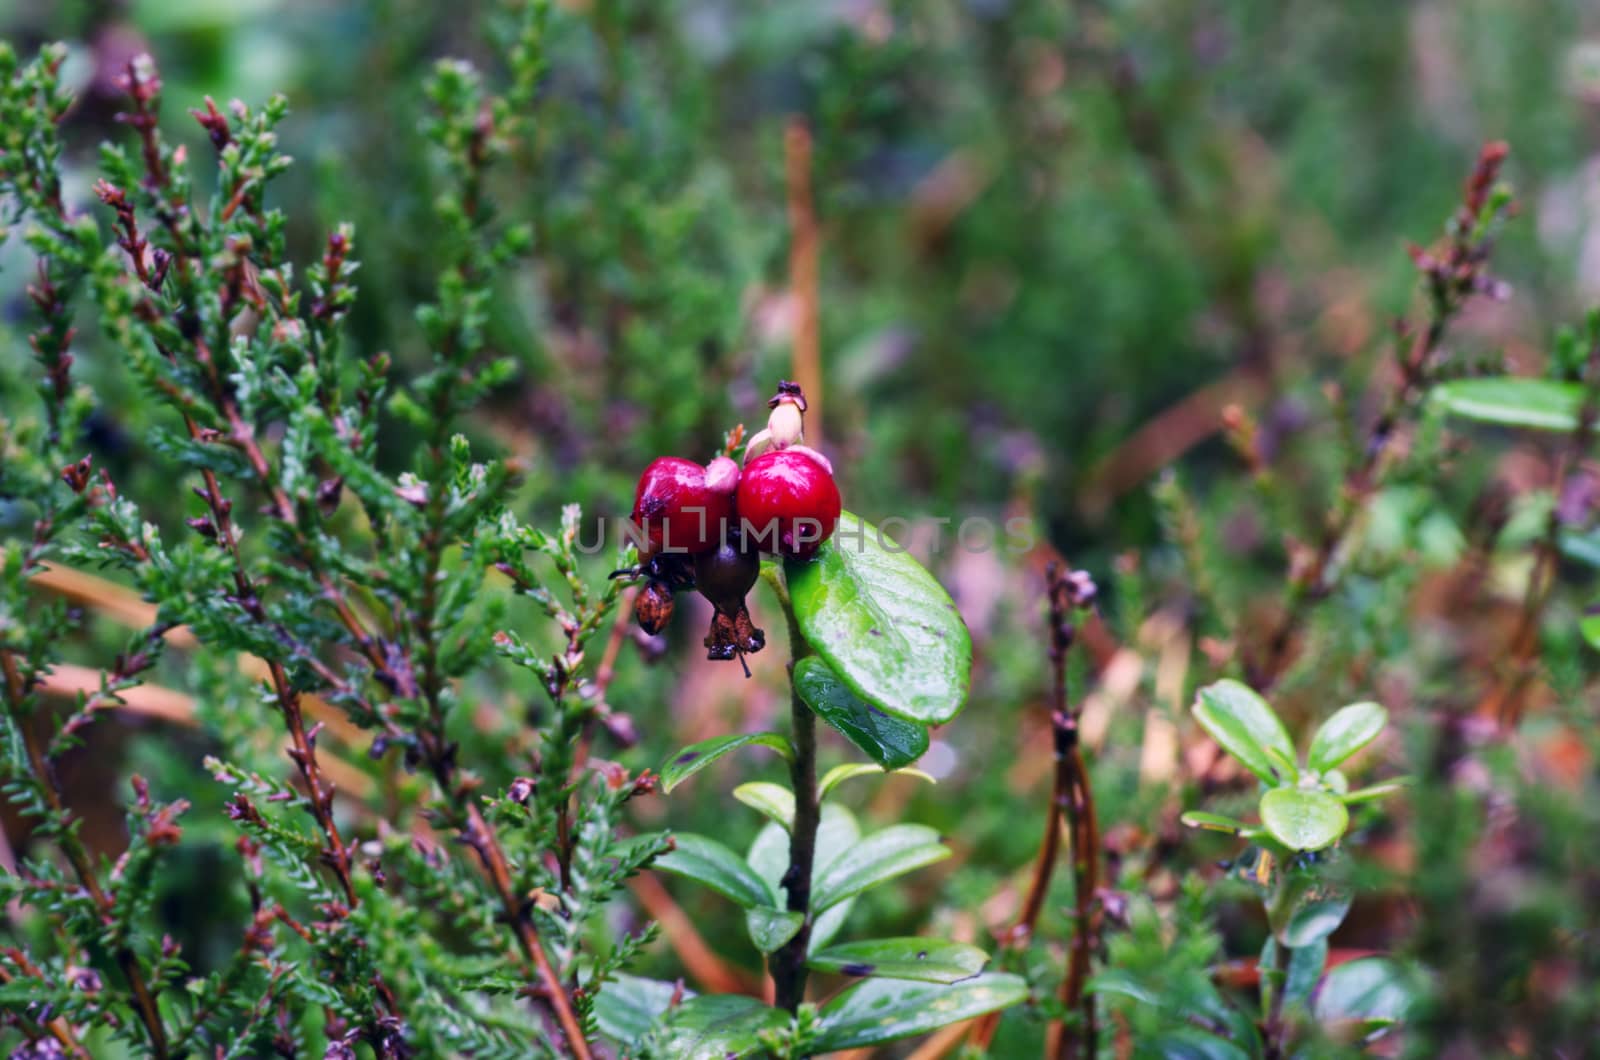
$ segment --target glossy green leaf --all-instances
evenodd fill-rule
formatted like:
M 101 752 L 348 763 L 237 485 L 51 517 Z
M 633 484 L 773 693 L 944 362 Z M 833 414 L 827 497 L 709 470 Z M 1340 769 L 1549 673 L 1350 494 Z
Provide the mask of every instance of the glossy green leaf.
M 669 1012 L 661 1028 L 652 1038 L 652 1055 L 672 1057 L 676 1060 L 730 1060 L 768 1055 L 759 1039 L 762 1033 L 786 1027 L 791 1019 L 789 1014 L 752 998 L 739 995 L 704 995 L 688 1001 Z
M 745 746 L 763 746 L 776 751 L 787 759 L 793 759 L 793 749 L 787 738 L 777 733 L 737 734 L 713 738 L 683 748 L 661 767 L 660 772 L 664 792 L 670 793 L 676 786 L 730 752 Z
M 945 589 L 914 558 L 874 526 L 845 511 L 834 534 L 810 561 L 785 561 L 785 571 L 795 620 L 806 640 L 858 698 L 886 712 L 925 725 L 943 724 L 956 716 L 964 706 L 968 690 L 972 650 L 969 632 Z
M 1432 398 L 1451 414 L 1472 420 L 1500 425 L 1566 432 L 1574 431 L 1583 399 L 1583 386 L 1578 383 L 1526 377 L 1494 377 L 1453 380 L 1432 389 Z
M 1027 998 L 1027 983 L 1018 976 L 1001 973 L 986 973 L 949 985 L 919 983 L 887 979 L 870 979 L 841 993 L 819 1010 L 820 1031 L 815 1044 L 818 1052 L 857 1048 L 926 1033 L 947 1025 L 1015 1005 Z
M 900 776 L 913 777 L 934 785 L 937 781 L 930 775 L 920 770 L 908 768 L 887 771 L 875 765 L 864 763 L 852 763 L 834 767 L 825 774 L 819 783 L 818 790 L 818 799 L 824 799 L 838 785 L 846 780 L 862 776 Z
M 813 889 L 812 902 L 814 911 L 821 911 L 884 881 L 944 859 L 951 853 L 933 829 L 920 825 L 906 824 L 891 827 L 873 834 L 847 848 L 825 870 Z
M 1181 817 L 1182 823 L 1189 827 L 1244 837 L 1254 837 L 1262 833 L 1260 828 L 1227 816 L 1201 811 L 1187 811 Z
M 1306 1003 L 1322 974 L 1328 953 L 1327 939 L 1325 935 L 1310 944 L 1290 950 L 1284 997 L 1284 1004 L 1298 1006 Z M 1269 935 L 1260 956 L 1258 966 L 1261 975 L 1262 991 L 1262 1007 L 1264 1011 L 1271 1008 L 1272 998 L 1280 986 L 1274 980 L 1276 976 L 1275 969 L 1279 944 L 1273 936 Z
M 903 937 L 848 943 L 831 947 L 813 954 L 808 963 L 815 970 L 857 977 L 877 977 L 938 983 L 952 983 L 978 975 L 989 961 L 989 955 L 977 947 L 952 941 L 911 937 Z
M 1329 971 L 1316 995 L 1313 1008 L 1318 1020 L 1330 1023 L 1341 1021 L 1398 1021 L 1404 1019 L 1413 999 L 1412 987 L 1401 965 L 1389 958 L 1372 957 L 1350 961 Z
M 1600 650 L 1600 603 L 1592 602 L 1585 606 L 1584 612 L 1579 620 L 1579 632 L 1587 644 L 1592 648 Z
M 682 988 L 678 983 L 651 979 L 625 974 L 618 974 L 604 985 L 594 1002 L 594 1015 L 602 1033 L 617 1043 L 628 1045 L 636 1041 L 656 1026 Z M 693 992 L 684 991 L 683 998 L 693 998 Z
M 1152 989 L 1139 977 L 1123 969 L 1106 968 L 1091 976 L 1085 987 L 1086 994 L 1116 995 L 1148 1005 L 1161 1006 L 1164 1002 L 1162 995 Z
M 1353 892 L 1334 869 L 1335 859 L 1312 865 L 1296 864 L 1280 873 L 1277 891 L 1268 903 L 1268 922 L 1279 943 L 1296 950 L 1311 946 L 1326 938 L 1342 924 L 1352 904 Z
M 746 909 L 746 927 L 752 942 L 762 954 L 771 954 L 788 942 L 799 932 L 804 923 L 804 915 L 796 912 L 759 907 Z
M 1295 750 L 1285 728 L 1268 703 L 1255 692 L 1238 681 L 1226 679 L 1200 689 L 1193 710 L 1196 720 L 1220 746 L 1260 779 L 1269 784 L 1276 783 L 1276 771 L 1266 749 L 1273 748 L 1292 762 Z
M 822 806 L 813 865 L 813 888 L 828 865 L 859 838 L 859 827 L 853 814 L 840 805 L 829 803 Z M 758 834 L 747 855 L 747 862 L 781 900 L 786 897 L 781 881 L 788 867 L 790 835 L 777 824 L 769 824 Z M 816 916 L 811 930 L 809 950 L 815 952 L 829 943 L 842 927 L 854 903 L 848 900 Z M 751 924 L 747 912 L 747 925 L 753 936 L 760 925 Z
M 1405 790 L 1413 782 L 1407 777 L 1401 777 L 1346 792 L 1339 797 L 1346 805 L 1376 800 Z
M 1324 792 L 1292 788 L 1276 788 L 1264 794 L 1259 805 L 1263 823 L 1270 834 L 1290 849 L 1300 851 L 1319 850 L 1337 841 L 1348 825 L 1348 813 L 1340 799 Z
M 1320 772 L 1335 768 L 1366 746 L 1380 734 L 1387 722 L 1387 711 L 1376 702 L 1360 702 L 1345 706 L 1328 718 L 1319 728 L 1313 738 L 1308 757 L 1309 767 Z
M 793 685 L 801 697 L 823 720 L 886 769 L 895 769 L 911 764 L 925 753 L 929 745 L 929 734 L 926 726 L 885 712 L 863 701 L 850 690 L 826 662 L 815 656 L 807 656 L 794 664 Z
M 791 829 L 795 806 L 794 794 L 787 788 L 770 782 L 751 782 L 735 787 L 733 794 L 738 800 L 762 813 L 785 829 Z
M 776 903 L 772 888 L 746 861 L 724 845 L 704 836 L 676 832 L 672 837 L 676 847 L 653 861 L 654 868 L 695 880 L 715 890 L 743 907 L 773 907 Z
M 1167 1060 L 1250 1060 L 1250 1054 L 1232 1042 L 1207 1031 L 1192 1027 L 1177 1029 L 1160 1034 L 1149 1042 L 1146 1053 L 1142 1054 Z

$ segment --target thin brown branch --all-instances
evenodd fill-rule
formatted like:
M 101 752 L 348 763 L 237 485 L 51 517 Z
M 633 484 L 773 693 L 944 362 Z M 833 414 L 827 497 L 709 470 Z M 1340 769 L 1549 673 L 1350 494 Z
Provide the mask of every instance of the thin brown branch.
M 1478 230 L 1490 219 L 1491 192 L 1508 151 L 1504 142 L 1486 143 L 1469 178 L 1449 236 L 1441 250 L 1431 251 L 1412 246 L 1409 253 L 1423 278 L 1428 301 L 1426 324 L 1420 330 L 1402 321 L 1396 328 L 1396 365 L 1400 378 L 1367 434 L 1363 452 L 1345 472 L 1338 497 L 1313 548 L 1293 564 L 1280 618 L 1265 639 L 1261 656 L 1249 665 L 1247 676 L 1254 687 L 1263 692 L 1273 687 L 1289 666 L 1296 637 L 1317 602 L 1326 597 L 1336 584 L 1338 559 L 1368 501 L 1383 483 L 1392 450 L 1433 384 L 1445 334 L 1468 300 L 1479 294 L 1498 294 L 1499 286 L 1486 271 L 1491 241 Z
M 823 382 L 820 353 L 819 274 L 820 241 L 811 180 L 812 162 L 812 136 L 803 121 L 793 118 L 787 125 L 784 135 L 788 214 L 791 231 L 789 262 L 791 297 L 795 312 L 792 377 L 807 397 L 807 425 L 809 444 L 820 447 L 823 435 L 822 416 Z
M 1083 1015 L 1083 1042 L 1087 1055 L 1093 1057 L 1096 1034 L 1093 999 L 1083 993 L 1098 932 L 1097 910 L 1099 838 L 1090 781 L 1079 744 L 1080 705 L 1071 703 L 1067 685 L 1067 659 L 1077 636 L 1076 614 L 1093 602 L 1096 587 L 1084 572 L 1067 572 L 1061 564 L 1053 560 L 1045 568 L 1050 625 L 1048 655 L 1051 673 L 1049 704 L 1054 754 L 1052 787 L 1045 828 L 1029 889 L 1016 921 L 1001 940 L 1008 950 L 1025 948 L 1035 933 L 1059 856 L 1062 825 L 1065 820 L 1071 840 L 1075 889 L 1075 926 L 1068 971 L 1063 981 L 1062 998 L 1068 1008 L 1081 1008 Z M 980 1051 L 988 1048 L 998 1027 L 999 1013 L 991 1013 L 973 1023 L 971 1042 Z M 1060 1049 L 1071 1040 L 1057 1021 L 1050 1024 L 1046 1055 L 1076 1055 Z
M 1516 728 L 1526 704 L 1526 692 L 1536 670 L 1540 621 L 1556 585 L 1566 494 L 1594 439 L 1596 423 L 1600 420 L 1600 341 L 1592 345 L 1585 363 L 1585 396 L 1575 425 L 1558 460 L 1553 480 L 1553 500 L 1542 536 L 1536 545 L 1534 568 L 1529 577 L 1515 627 L 1510 638 L 1510 662 L 1485 700 L 1482 713 L 1497 719 L 1504 730 Z
M 28 763 L 54 819 L 64 824 L 70 819 L 56 784 L 43 747 L 23 714 L 24 704 L 29 694 L 16 658 L 9 649 L 0 649 L 0 669 L 3 673 L 7 703 L 15 728 L 20 733 Z M 149 1037 L 153 1055 L 161 1059 L 168 1055 L 167 1037 L 156 1003 L 133 952 L 124 945 L 116 950 L 114 956 L 129 985 L 141 1020 Z M 64 832 L 59 846 L 102 917 L 111 918 L 116 902 L 102 885 L 88 852 L 76 838 Z

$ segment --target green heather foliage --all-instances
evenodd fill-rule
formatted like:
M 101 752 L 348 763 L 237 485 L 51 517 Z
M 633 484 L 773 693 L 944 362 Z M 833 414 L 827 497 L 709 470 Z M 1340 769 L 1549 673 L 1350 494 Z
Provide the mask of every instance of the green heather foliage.
M 0 1048 L 13 1057 L 794 1057 L 866 1048 L 878 1056 L 1107 1057 L 1586 1056 L 1600 1038 L 1600 464 L 1600 286 L 1595 277 L 1600 24 L 1582 0 L 1400 4 L 1160 0 L 748 0 L 147 0 L 0 4 Z M 830 458 L 846 512 L 813 559 L 764 557 L 747 603 L 766 646 L 738 662 L 706 659 L 710 604 L 680 583 L 672 623 L 650 636 L 632 618 L 652 566 L 619 532 L 641 470 L 654 457 L 739 457 L 778 381 L 808 376 L 808 440 Z M 819 363 L 806 353 L 806 247 L 818 248 Z

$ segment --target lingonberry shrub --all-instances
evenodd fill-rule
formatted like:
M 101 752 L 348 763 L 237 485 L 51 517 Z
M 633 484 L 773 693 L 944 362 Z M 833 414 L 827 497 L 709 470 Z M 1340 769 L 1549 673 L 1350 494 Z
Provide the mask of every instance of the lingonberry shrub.
M 973 944 L 923 937 L 838 940 L 851 907 L 863 893 L 951 854 L 935 829 L 907 821 L 864 834 L 857 817 L 831 795 L 846 780 L 893 770 L 933 779 L 909 768 L 928 747 L 927 727 L 952 721 L 966 702 L 971 656 L 970 636 L 948 595 L 928 572 L 877 528 L 842 509 L 827 459 L 803 446 L 804 394 L 786 381 L 774 396 L 768 427 L 750 440 L 736 495 L 737 526 L 725 526 L 723 541 L 694 554 L 693 585 L 713 603 L 715 615 L 706 643 L 713 659 L 742 655 L 750 621 L 745 597 L 760 576 L 784 618 L 789 640 L 790 730 L 724 735 L 681 749 L 660 767 L 666 793 L 740 747 L 761 747 L 788 760 L 791 783 L 749 782 L 731 793 L 769 821 L 743 853 L 710 836 L 677 830 L 647 839 L 666 848 L 653 867 L 700 882 L 741 909 L 750 945 L 763 956 L 774 983 L 773 1003 L 742 995 L 690 995 L 672 983 L 633 978 L 599 1004 L 600 1026 L 630 1053 L 665 1056 L 808 1056 L 888 1042 L 1000 1010 L 1025 999 L 1027 986 L 1018 975 L 984 971 L 990 957 Z M 819 775 L 817 719 L 841 733 L 868 760 L 842 763 Z M 814 972 L 856 981 L 820 1005 L 807 1001 L 807 982 Z M 753 526 L 770 529 L 762 549 L 778 555 L 758 561 Z M 656 572 L 640 567 L 649 592 L 662 583 Z
M 1540 342 L 1536 325 L 1572 298 L 1529 260 L 1588 223 L 1551 161 L 1580 162 L 1593 50 L 1562 5 L 1359 6 L 1311 20 L 1293 5 L 986 3 L 740 5 L 619 0 L 390 6 L 315 4 L 282 99 L 212 103 L 188 86 L 211 46 L 230 91 L 265 69 L 285 31 L 230 3 L 8 5 L 0 22 L 52 20 L 82 42 L 26 62 L 0 49 L 0 770 L 4 783 L 0 1047 L 16 1056 L 800 1056 L 886 1044 L 882 1055 L 1208 1056 L 1583 1055 L 1595 1040 L 1596 816 L 1592 583 L 1600 320 Z M 1471 123 L 1519 136 L 1537 114 L 1526 174 L 1542 186 L 1490 271 L 1510 205 L 1503 145 L 1484 149 L 1440 237 L 1409 251 L 1380 231 L 1432 197 Z M 691 535 L 596 557 L 592 522 L 629 513 L 635 478 L 660 454 L 679 454 Z M 913 513 L 955 516 L 929 560 L 972 622 L 971 639 L 931 575 L 854 511 Z M 1007 554 L 950 546 L 960 516 L 1005 513 L 1040 531 Z M 1455 31 L 1474 46 L 1414 103 L 1409 82 Z M 403 68 L 432 40 L 477 60 L 438 66 L 424 95 Z M 128 31 L 160 24 L 158 50 L 180 39 L 165 91 Z M 1328 64 L 1353 39 L 1401 42 L 1344 80 Z M 760 431 L 715 438 L 785 373 Z M 1416 781 L 1381 801 L 1365 790 L 1402 771 Z M 1347 267 L 1380 249 L 1390 271 Z

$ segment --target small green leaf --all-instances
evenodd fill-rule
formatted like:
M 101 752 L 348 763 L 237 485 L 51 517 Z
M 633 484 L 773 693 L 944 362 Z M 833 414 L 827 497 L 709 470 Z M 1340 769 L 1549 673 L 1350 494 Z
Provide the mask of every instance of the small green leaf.
M 1085 987 L 1085 993 L 1121 996 L 1147 1005 L 1160 1006 L 1165 1002 L 1163 996 L 1150 988 L 1138 977 L 1123 969 L 1108 969 L 1102 970 L 1091 977 Z
M 1323 936 L 1312 943 L 1290 951 L 1284 998 L 1285 1004 L 1298 1006 L 1306 1003 L 1322 974 L 1328 952 L 1327 937 Z M 1261 978 L 1263 1011 L 1270 1010 L 1273 995 L 1279 987 L 1275 970 L 1279 943 L 1269 934 L 1258 962 Z
M 949 857 L 950 851 L 939 839 L 938 833 L 926 826 L 906 824 L 884 829 L 850 846 L 825 870 L 813 889 L 812 900 L 813 911 L 818 912 L 887 880 Z
M 724 845 L 706 837 L 687 833 L 677 833 L 672 836 L 676 848 L 660 856 L 653 863 L 653 867 L 700 882 L 744 907 L 774 907 L 776 903 L 773 891 L 748 863 Z
M 1290 849 L 1300 851 L 1320 850 L 1337 841 L 1348 825 L 1348 814 L 1342 802 L 1336 797 L 1323 792 L 1291 788 L 1276 788 L 1264 794 L 1259 805 L 1263 823 L 1271 835 Z
M 707 740 L 683 748 L 661 767 L 660 771 L 664 793 L 669 793 L 677 786 L 727 753 L 744 746 L 759 745 L 775 750 L 789 760 L 793 760 L 793 750 L 787 738 L 777 733 L 760 733 L 728 735 Z
M 787 1027 L 791 1018 L 789 1014 L 752 998 L 738 995 L 707 995 L 694 998 L 667 1013 L 661 1028 L 651 1040 L 656 1049 L 650 1054 L 693 1060 L 735 1060 L 740 1058 L 766 1056 L 767 1052 L 760 1039 L 761 1034 Z
M 762 813 L 785 829 L 791 829 L 795 807 L 795 799 L 793 793 L 781 785 L 767 782 L 752 782 L 739 785 L 732 793 L 740 801 Z
M 942 983 L 952 983 L 977 975 L 989 961 L 989 955 L 977 947 L 952 941 L 905 937 L 849 943 L 831 947 L 814 954 L 807 964 L 815 970 L 859 977 L 874 977 Z
M 1270 705 L 1258 694 L 1238 681 L 1226 679 L 1200 689 L 1193 710 L 1194 717 L 1219 745 L 1259 778 L 1269 784 L 1277 783 L 1273 760 L 1267 755 L 1267 748 L 1275 748 L 1286 760 L 1294 761 L 1294 748 L 1287 732 Z
M 813 893 L 824 870 L 859 838 L 859 826 L 850 811 L 834 802 L 822 805 L 813 864 Z M 748 864 L 768 885 L 775 895 L 785 896 L 781 881 L 788 867 L 790 835 L 777 824 L 769 824 L 758 834 L 747 855 Z M 846 900 L 814 918 L 808 951 L 814 952 L 827 945 L 842 927 L 854 903 Z M 752 925 L 747 911 L 747 925 L 753 937 L 761 925 Z
M 1285 754 L 1276 747 L 1265 747 L 1265 752 L 1276 770 L 1280 783 L 1297 784 L 1300 779 L 1300 771 L 1292 756 Z
M 929 746 L 929 733 L 924 725 L 889 714 L 864 702 L 851 691 L 825 661 L 815 656 L 808 656 L 795 663 L 793 678 L 794 687 L 804 701 L 826 722 L 887 770 L 902 767 L 918 760 Z
M 1408 777 L 1400 777 L 1344 793 L 1339 799 L 1347 805 L 1376 800 L 1404 790 L 1411 785 L 1412 779 Z
M 1342 879 L 1336 867 L 1340 859 L 1336 852 L 1312 865 L 1298 859 L 1291 861 L 1280 874 L 1277 891 L 1267 903 L 1269 925 L 1280 944 L 1295 950 L 1311 946 L 1327 937 L 1342 924 L 1352 904 L 1353 891 Z
M 753 943 L 763 955 L 772 954 L 793 938 L 800 930 L 804 923 L 804 915 L 796 912 L 759 907 L 746 910 L 746 927 Z
M 1413 991 L 1402 967 L 1390 958 L 1369 957 L 1342 964 L 1327 973 L 1313 1005 L 1318 1020 L 1327 1023 L 1346 1021 L 1402 1021 L 1413 1000 Z
M 887 771 L 876 765 L 864 763 L 854 763 L 837 766 L 827 772 L 820 781 L 818 789 L 818 800 L 825 798 L 839 784 L 846 780 L 865 775 L 887 776 L 892 775 L 914 777 L 936 785 L 936 779 L 921 770 L 906 768 Z
M 1434 387 L 1430 395 L 1450 414 L 1465 418 L 1499 425 L 1565 432 L 1574 431 L 1583 401 L 1583 385 L 1578 383 L 1535 378 L 1506 376 L 1455 380 Z
M 1586 606 L 1582 615 L 1579 620 L 1579 633 L 1590 647 L 1600 650 L 1600 602 L 1592 602 Z
M 1188 1027 L 1172 1030 L 1158 1035 L 1149 1042 L 1147 1055 L 1168 1060 L 1250 1060 L 1251 1054 L 1232 1042 L 1202 1029 Z
M 1335 768 L 1366 746 L 1380 734 L 1387 722 L 1387 713 L 1382 706 L 1374 702 L 1360 702 L 1345 706 L 1336 712 L 1323 723 L 1314 735 L 1308 756 L 1310 768 L 1321 772 Z
M 604 985 L 594 1002 L 594 1014 L 602 1034 L 625 1046 L 630 1045 L 656 1026 L 682 988 L 680 984 L 619 973 Z M 694 996 L 692 992 L 684 991 L 682 996 L 689 998 Z
M 819 1010 L 819 1033 L 814 1045 L 818 1053 L 857 1048 L 929 1032 L 944 1026 L 1015 1005 L 1027 998 L 1027 984 L 1021 977 L 1002 973 L 985 973 L 949 986 L 872 978 L 839 994 Z
M 947 592 L 905 549 L 852 513 L 844 512 L 833 535 L 811 560 L 785 562 L 785 572 L 796 623 L 806 640 L 858 698 L 886 712 L 927 726 L 947 723 L 959 713 L 967 698 L 972 652 L 970 634 Z
M 1262 833 L 1260 828 L 1226 816 L 1202 811 L 1187 811 L 1181 817 L 1182 823 L 1190 827 L 1205 830 L 1222 832 L 1227 834 L 1252 838 Z

